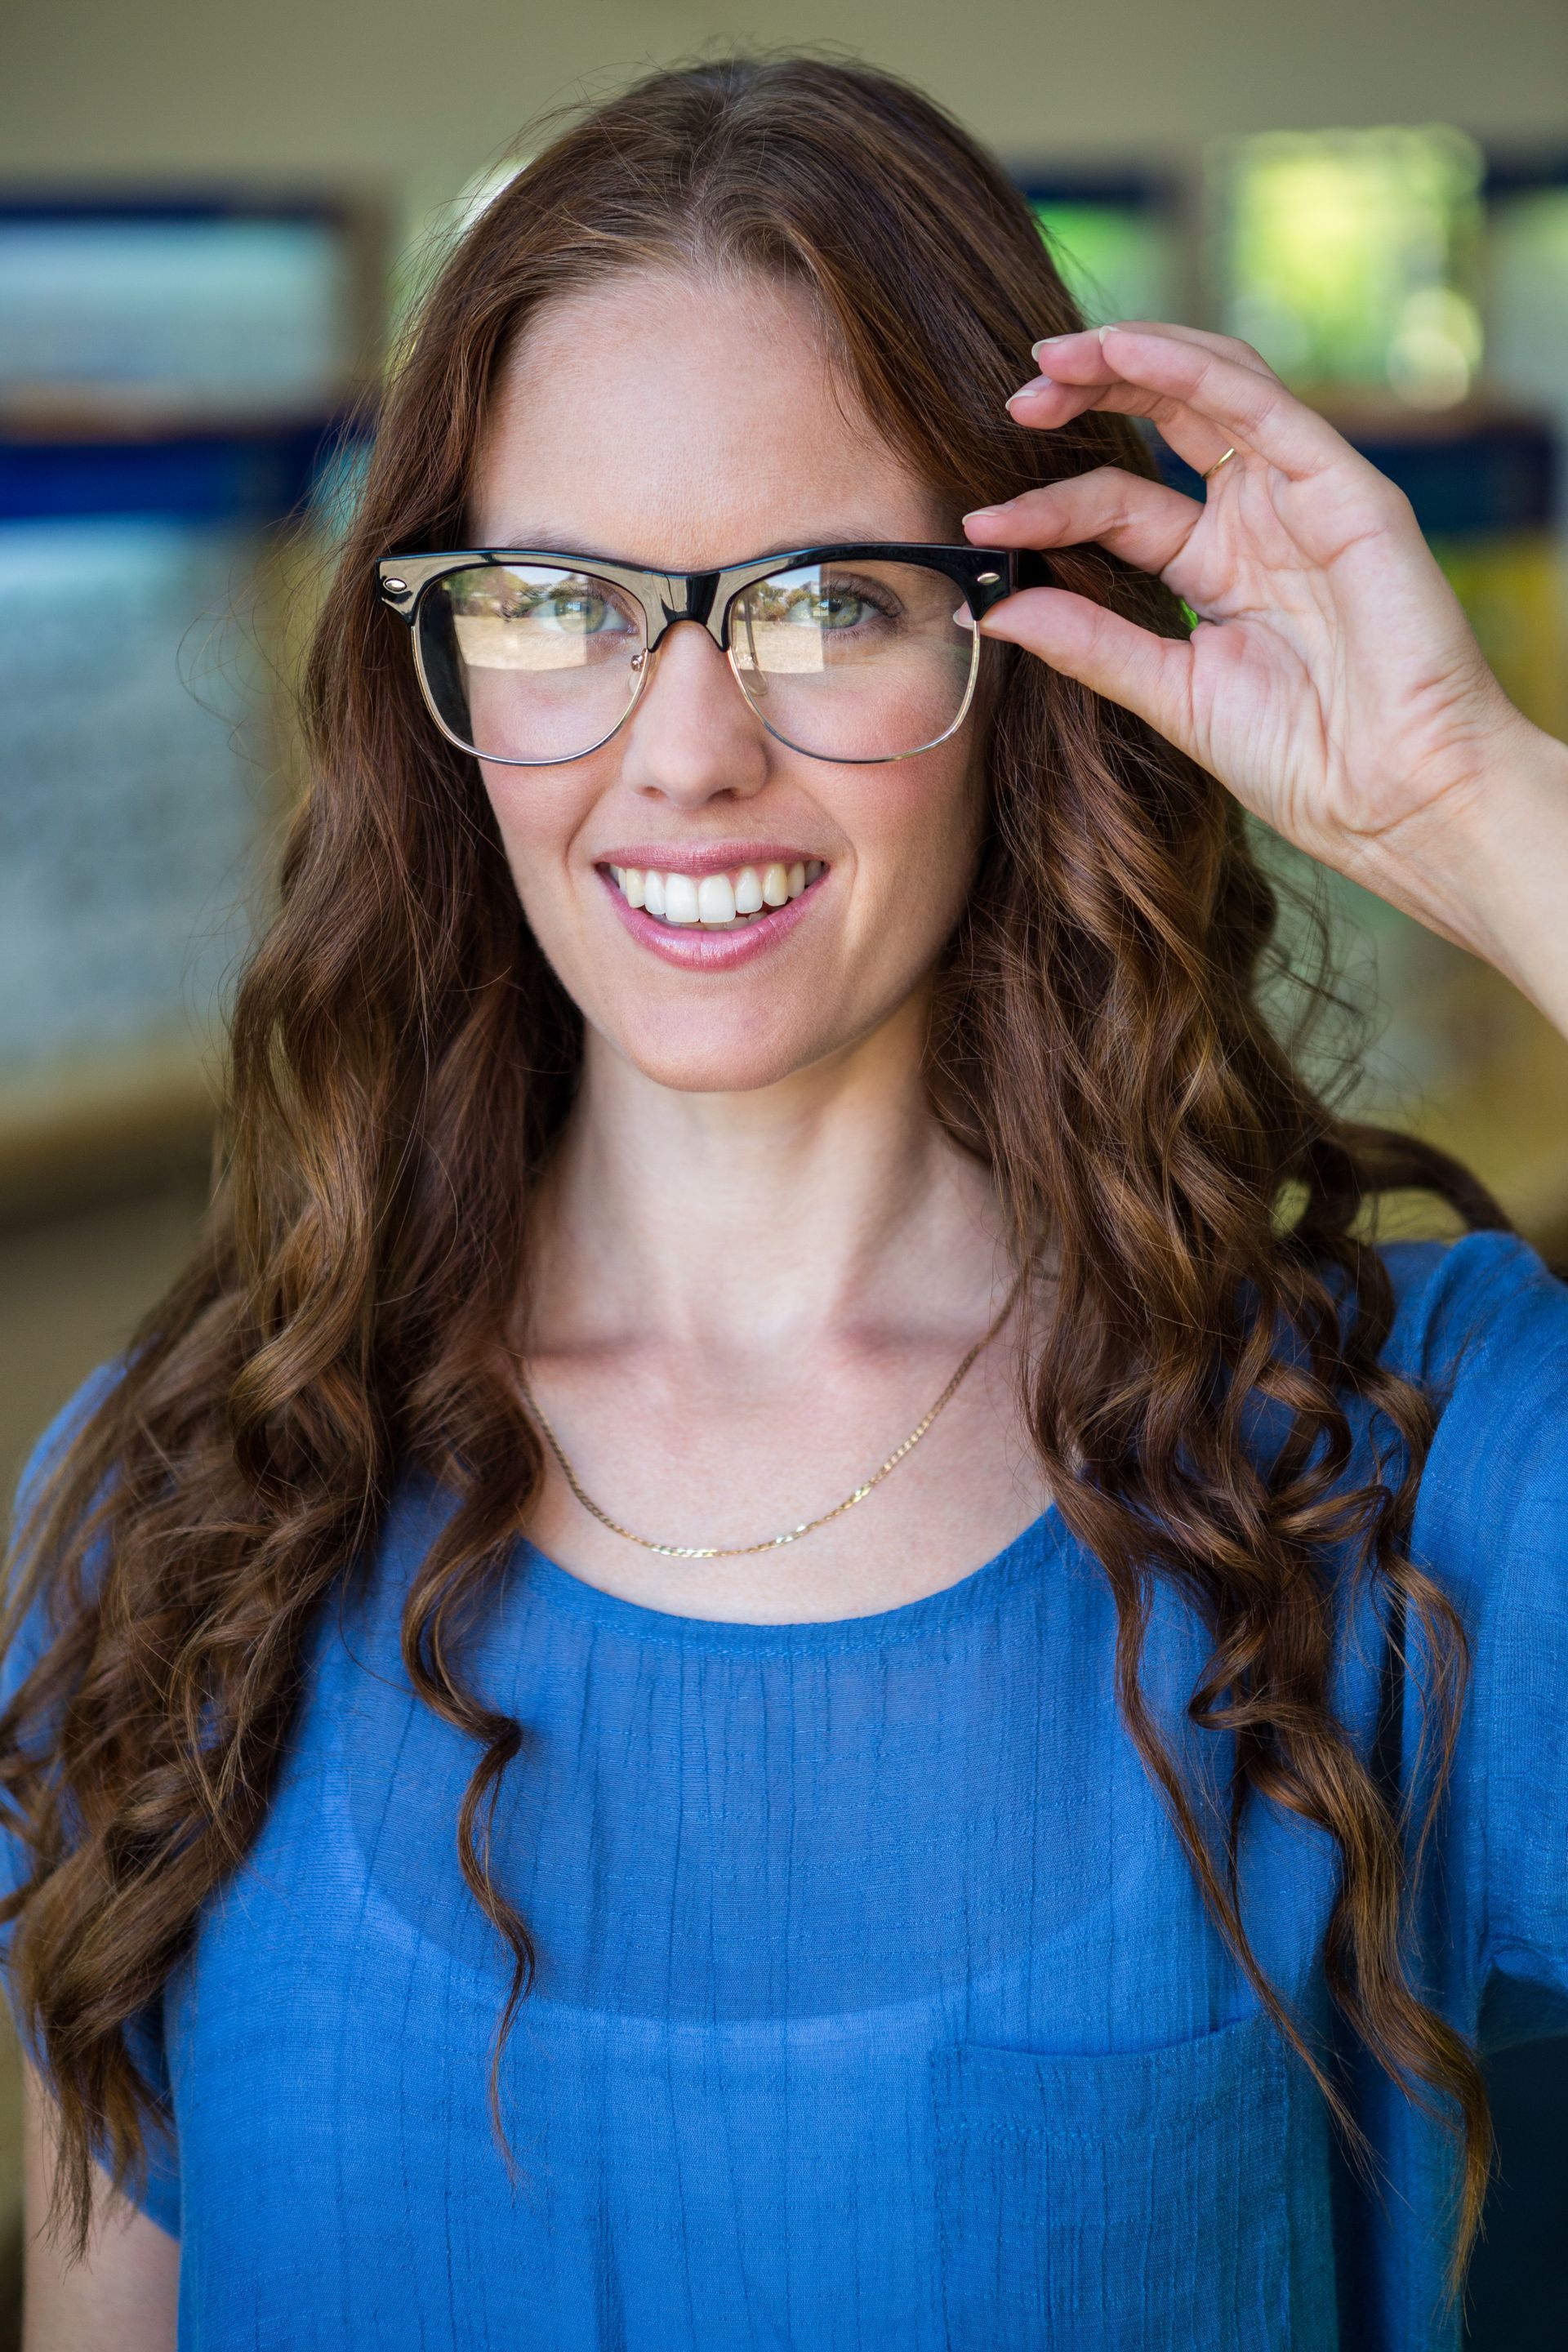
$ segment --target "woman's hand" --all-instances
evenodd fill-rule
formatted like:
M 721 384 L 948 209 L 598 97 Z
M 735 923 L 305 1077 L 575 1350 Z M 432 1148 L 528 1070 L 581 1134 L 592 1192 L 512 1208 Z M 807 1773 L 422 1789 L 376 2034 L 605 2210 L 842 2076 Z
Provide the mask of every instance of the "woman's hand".
M 1047 430 L 1095 407 L 1151 417 L 1169 445 L 1201 474 L 1215 467 L 1205 503 L 1111 467 L 1058 481 L 965 519 L 977 542 L 1048 550 L 1092 541 L 1158 576 L 1201 616 L 1190 640 L 1161 638 L 1064 589 L 1031 588 L 1004 602 L 982 625 L 1141 715 L 1293 843 L 1501 965 L 1568 1027 L 1568 963 L 1561 904 L 1568 893 L 1568 751 L 1531 726 L 1502 694 L 1402 494 L 1320 416 L 1290 394 L 1248 345 L 1184 328 L 1135 324 L 1075 333 L 1036 347 L 1044 374 L 1008 403 L 1016 422 Z M 1555 862 L 1549 919 L 1538 880 L 1542 854 Z M 1518 918 L 1546 929 L 1521 957 Z

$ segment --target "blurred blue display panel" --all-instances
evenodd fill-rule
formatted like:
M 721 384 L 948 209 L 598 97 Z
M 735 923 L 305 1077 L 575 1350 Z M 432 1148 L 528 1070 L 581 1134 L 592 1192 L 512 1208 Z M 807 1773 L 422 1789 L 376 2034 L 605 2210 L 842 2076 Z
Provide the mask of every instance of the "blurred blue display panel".
M 0 518 L 157 514 L 195 523 L 244 516 L 264 521 L 289 515 L 308 497 L 314 498 L 321 467 L 339 463 L 338 427 L 315 422 L 238 431 L 190 430 L 121 440 L 0 438 Z
M 90 395 L 165 411 L 259 415 L 316 411 L 334 404 L 353 367 L 358 318 L 342 224 L 329 217 L 252 217 L 181 213 L 97 213 L 0 205 L 0 404 L 14 410 Z
M 13 1077 L 56 1058 L 96 1055 L 211 1025 L 219 988 L 239 949 L 258 814 L 241 716 L 247 692 L 239 632 L 225 624 L 252 543 L 236 530 L 145 518 L 0 522 L 0 1077 Z

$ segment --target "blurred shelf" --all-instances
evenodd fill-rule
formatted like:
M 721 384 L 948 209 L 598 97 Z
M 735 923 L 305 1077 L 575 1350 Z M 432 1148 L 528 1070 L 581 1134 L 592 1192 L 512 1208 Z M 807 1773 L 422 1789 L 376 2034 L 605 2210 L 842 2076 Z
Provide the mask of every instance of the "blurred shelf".
M 168 1039 L 44 1065 L 35 1073 L 0 1073 L 0 1223 L 14 1223 L 123 1196 L 207 1167 L 211 1155 L 216 1101 L 214 1060 L 187 1040 Z
M 365 428 L 350 411 L 291 417 L 202 416 L 92 402 L 47 412 L 0 404 L 0 517 L 9 521 L 154 516 L 172 522 L 268 525 L 295 514 L 335 467 L 352 461 L 364 441 Z

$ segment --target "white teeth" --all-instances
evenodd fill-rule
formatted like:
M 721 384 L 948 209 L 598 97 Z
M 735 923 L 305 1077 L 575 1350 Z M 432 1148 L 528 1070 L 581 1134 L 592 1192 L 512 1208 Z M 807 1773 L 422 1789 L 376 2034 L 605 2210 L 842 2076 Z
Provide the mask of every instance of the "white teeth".
M 696 924 L 700 919 L 700 913 L 697 884 L 691 877 L 677 871 L 667 871 L 664 877 L 664 916 L 668 923 L 679 925 Z
M 714 926 L 733 922 L 737 910 L 735 892 L 727 876 L 721 873 L 703 877 L 699 883 L 696 895 L 698 919 L 705 925 Z
M 785 906 L 826 871 L 825 860 L 814 860 L 742 866 L 729 872 L 693 877 L 677 869 L 647 869 L 612 865 L 607 868 L 628 904 L 672 925 L 732 929 L 766 910 Z

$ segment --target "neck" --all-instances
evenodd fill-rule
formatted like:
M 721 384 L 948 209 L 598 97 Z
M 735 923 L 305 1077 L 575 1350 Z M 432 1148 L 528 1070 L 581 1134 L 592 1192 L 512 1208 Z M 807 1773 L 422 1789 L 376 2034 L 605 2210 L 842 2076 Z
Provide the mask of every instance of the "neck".
M 751 1091 L 692 1094 L 653 1083 L 590 1031 L 578 1099 L 535 1206 L 531 1323 L 534 1344 L 608 1340 L 630 1322 L 675 1344 L 734 1355 L 738 1342 L 769 1351 L 808 1347 L 831 1330 L 984 1317 L 1008 1275 L 989 1176 L 946 1137 L 929 1102 L 921 1066 L 927 1004 L 912 999 L 867 1038 L 780 1083 Z

